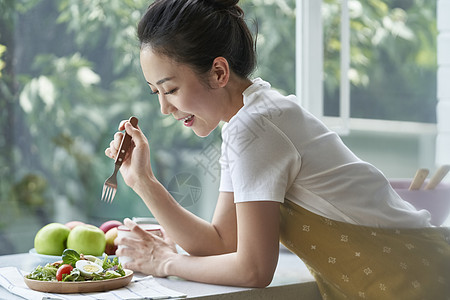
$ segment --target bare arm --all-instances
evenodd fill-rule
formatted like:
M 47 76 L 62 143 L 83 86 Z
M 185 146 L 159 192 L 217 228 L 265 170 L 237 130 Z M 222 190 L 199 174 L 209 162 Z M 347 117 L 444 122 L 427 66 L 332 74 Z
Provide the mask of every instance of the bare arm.
M 246 202 L 237 204 L 238 240 L 237 252 L 221 255 L 202 257 L 183 256 L 181 255 L 176 256 L 168 262 L 167 271 L 168 275 L 176 275 L 187 279 L 209 283 L 239 286 L 262 287 L 267 286 L 271 281 L 277 264 L 279 245 L 279 203 L 273 202 Z
M 198 217 L 182 207 L 175 201 L 167 190 L 158 182 L 146 183 L 142 188 L 135 189 L 155 217 L 165 230 L 168 236 L 190 254 L 199 256 L 221 254 L 236 251 L 236 216 L 235 207 L 232 193 L 220 193 L 214 216 L 212 222 L 210 223 Z
M 164 240 L 146 233 L 137 229 L 139 235 L 146 240 L 145 249 L 139 249 L 135 246 L 139 241 L 130 239 L 123 240 L 124 244 L 131 248 L 121 249 L 121 255 L 137 257 L 136 261 L 126 265 L 132 269 L 157 276 L 175 275 L 190 280 L 215 284 L 252 287 L 266 287 L 271 281 L 277 264 L 279 241 L 279 203 L 267 201 L 268 202 L 248 202 L 236 204 L 237 210 L 238 239 L 236 252 L 224 254 L 207 256 L 190 256 L 168 251 L 164 244 Z

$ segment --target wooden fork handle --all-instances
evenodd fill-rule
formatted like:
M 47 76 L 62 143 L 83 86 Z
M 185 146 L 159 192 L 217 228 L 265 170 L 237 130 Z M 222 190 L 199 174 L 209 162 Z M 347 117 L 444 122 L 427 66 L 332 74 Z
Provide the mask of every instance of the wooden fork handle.
M 121 166 L 125 157 L 126 153 L 129 149 L 131 145 L 131 136 L 125 132 L 125 133 L 120 146 L 119 149 L 115 162 L 116 165 Z M 138 120 L 136 117 L 132 116 L 129 120 L 133 127 L 137 128 Z

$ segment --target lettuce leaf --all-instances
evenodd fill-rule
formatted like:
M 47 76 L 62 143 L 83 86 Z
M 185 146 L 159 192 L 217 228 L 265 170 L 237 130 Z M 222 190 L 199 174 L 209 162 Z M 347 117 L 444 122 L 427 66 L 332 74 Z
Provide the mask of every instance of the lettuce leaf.
M 57 281 L 56 278 L 56 273 L 58 268 L 49 264 L 44 265 L 46 266 L 37 266 L 30 274 L 26 275 L 27 278 L 35 280 L 46 281 Z
M 74 268 L 71 272 L 71 273 L 65 276 L 63 274 L 63 282 L 74 281 L 84 281 L 85 279 L 81 274 L 80 270 L 76 268 Z
M 112 260 L 107 257 L 109 256 L 105 255 L 103 262 L 103 266 L 102 266 L 104 270 L 109 270 L 114 271 L 118 273 L 122 276 L 125 276 L 125 272 L 123 269 L 122 265 L 119 263 L 118 258 L 119 257 L 114 257 Z
M 80 256 L 77 251 L 76 251 L 72 249 L 65 249 L 63 253 L 62 254 L 62 259 L 64 264 L 69 264 L 73 266 L 71 267 L 75 267 L 76 262 L 80 259 Z
M 93 281 L 110 279 L 122 277 L 123 276 L 115 271 L 109 270 L 106 271 L 98 274 L 94 273 L 92 279 Z

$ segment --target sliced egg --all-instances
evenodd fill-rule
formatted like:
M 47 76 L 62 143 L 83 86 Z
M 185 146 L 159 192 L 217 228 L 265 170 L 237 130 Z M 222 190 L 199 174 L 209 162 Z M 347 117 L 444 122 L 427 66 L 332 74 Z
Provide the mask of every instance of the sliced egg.
M 103 268 L 99 265 L 93 262 L 86 260 L 78 260 L 76 263 L 76 268 L 79 269 L 81 274 L 85 276 L 92 276 L 92 274 L 97 273 L 99 273 L 103 271 Z
M 103 265 L 103 260 L 102 260 L 97 257 L 90 255 L 84 255 L 84 258 L 101 266 Z

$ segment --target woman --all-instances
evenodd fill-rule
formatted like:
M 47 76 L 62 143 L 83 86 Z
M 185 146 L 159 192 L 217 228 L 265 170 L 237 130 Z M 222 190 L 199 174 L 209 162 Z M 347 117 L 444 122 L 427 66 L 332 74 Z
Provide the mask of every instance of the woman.
M 156 0 L 148 9 L 138 25 L 138 35 L 141 44 L 140 59 L 144 76 L 153 93 L 158 95 L 162 113 L 173 117 L 202 137 L 208 135 L 223 121 L 220 191 L 215 212 L 210 224 L 181 207 L 155 177 L 151 168 L 148 141 L 139 128 L 134 128 L 125 120 L 118 127 L 131 135 L 134 146 L 120 170 L 125 182 L 140 196 L 167 234 L 162 238 L 147 234 L 126 218 L 125 222 L 142 240 L 123 238 L 118 243 L 128 246 L 117 251 L 118 256 L 128 256 L 133 259 L 125 267 L 157 276 L 175 275 L 189 280 L 235 286 L 264 287 L 271 282 L 277 263 L 280 240 L 309 266 L 317 281 L 324 298 L 409 299 L 444 299 L 450 289 L 450 261 L 449 230 L 430 227 L 428 211 L 417 211 L 396 194 L 383 174 L 373 166 L 357 158 L 342 142 L 339 137 L 293 101 L 295 96 L 282 96 L 261 79 L 249 80 L 256 63 L 253 39 L 236 0 Z M 115 158 L 123 133 L 117 132 L 105 154 L 111 158 Z M 190 255 L 177 254 L 173 241 L 180 245 Z

